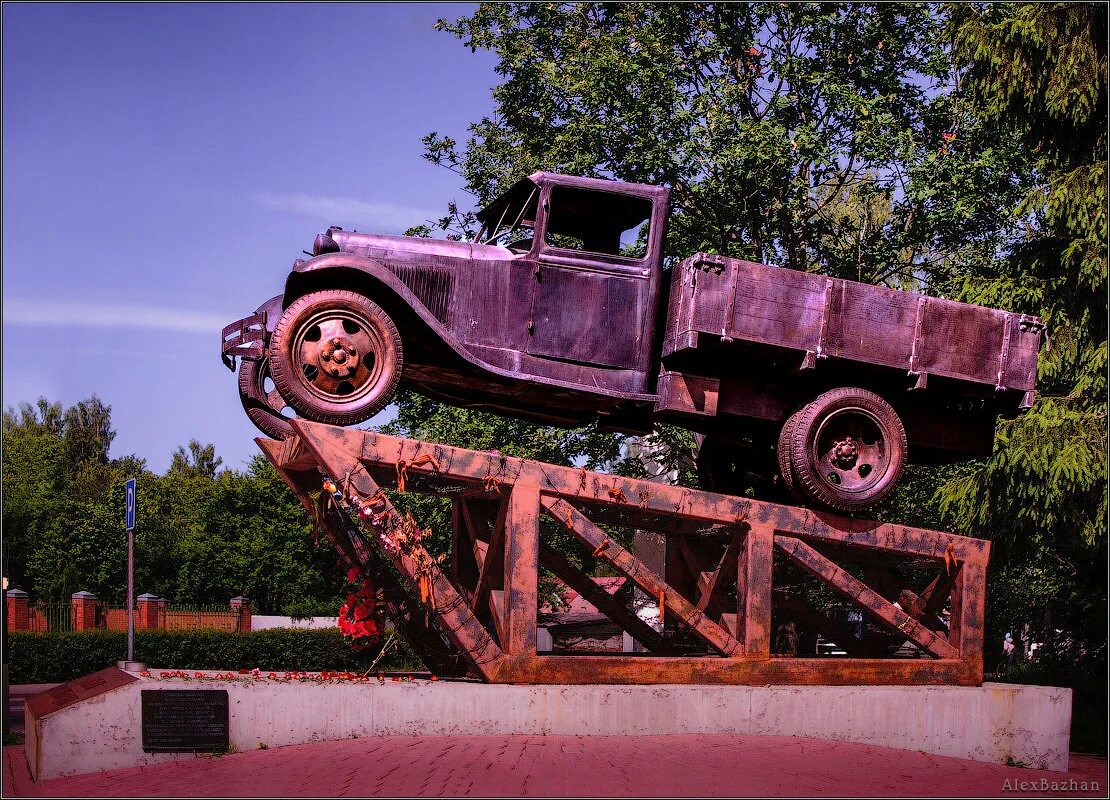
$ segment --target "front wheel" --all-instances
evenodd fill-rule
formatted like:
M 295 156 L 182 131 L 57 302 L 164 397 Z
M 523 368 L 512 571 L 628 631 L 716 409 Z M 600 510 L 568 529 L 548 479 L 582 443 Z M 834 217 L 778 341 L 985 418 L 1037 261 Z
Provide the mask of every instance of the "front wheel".
M 270 372 L 279 393 L 299 415 L 314 421 L 336 425 L 352 425 L 373 417 L 390 401 L 400 381 L 403 359 L 401 338 L 392 320 L 379 306 L 361 294 L 342 290 L 324 290 L 310 293 L 293 302 L 283 314 L 272 335 L 269 351 Z
M 904 427 L 895 410 L 879 395 L 861 388 L 845 387 L 822 394 L 792 417 L 793 427 L 788 436 L 790 466 L 793 471 L 794 489 L 814 503 L 837 511 L 858 511 L 878 503 L 896 487 L 904 468 L 908 447 Z

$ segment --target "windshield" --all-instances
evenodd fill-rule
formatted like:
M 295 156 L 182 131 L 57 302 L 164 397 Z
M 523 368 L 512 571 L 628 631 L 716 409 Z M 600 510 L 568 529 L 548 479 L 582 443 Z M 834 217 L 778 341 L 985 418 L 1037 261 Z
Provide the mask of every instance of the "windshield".
M 493 205 L 482 214 L 488 215 L 474 241 L 481 244 L 496 244 L 516 252 L 527 252 L 531 250 L 534 233 L 539 188 L 533 184 L 528 194 L 524 196 L 514 192 Z

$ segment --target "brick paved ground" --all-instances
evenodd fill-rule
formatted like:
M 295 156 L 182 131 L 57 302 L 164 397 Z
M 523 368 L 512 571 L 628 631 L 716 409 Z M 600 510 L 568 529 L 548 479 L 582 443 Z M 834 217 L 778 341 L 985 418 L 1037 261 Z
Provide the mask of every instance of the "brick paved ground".
M 783 737 L 691 735 L 643 737 L 512 736 L 366 738 L 316 743 L 215 757 L 205 756 L 174 763 L 30 783 L 22 746 L 4 748 L 4 796 L 185 796 L 190 797 L 299 796 L 745 796 L 1043 796 L 1041 781 L 1098 781 L 1099 789 L 1086 794 L 1106 796 L 1107 761 L 1073 755 L 1072 771 L 1066 774 L 1008 767 L 850 743 Z M 1016 790 L 1004 791 L 1007 777 Z M 1021 791 L 1018 781 L 1034 787 Z

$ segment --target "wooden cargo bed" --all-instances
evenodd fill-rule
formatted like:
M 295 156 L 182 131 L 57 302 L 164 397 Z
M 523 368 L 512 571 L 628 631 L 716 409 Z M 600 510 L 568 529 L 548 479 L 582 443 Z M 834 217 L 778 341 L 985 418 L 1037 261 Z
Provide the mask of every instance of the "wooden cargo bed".
M 698 252 L 672 269 L 667 330 L 662 354 L 664 358 L 699 347 L 699 337 L 713 337 L 725 342 L 742 341 L 799 351 L 799 365 L 814 367 L 817 359 L 829 357 L 889 368 L 904 369 L 923 388 L 929 375 L 992 386 L 1013 396 L 1018 408 L 1032 405 L 1037 359 L 1045 327 L 1039 318 L 871 285 Z

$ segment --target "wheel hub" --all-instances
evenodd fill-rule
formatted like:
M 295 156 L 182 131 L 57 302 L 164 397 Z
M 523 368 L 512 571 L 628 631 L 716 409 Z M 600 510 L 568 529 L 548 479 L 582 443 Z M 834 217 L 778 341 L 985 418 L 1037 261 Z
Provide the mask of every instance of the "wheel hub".
M 347 378 L 356 371 L 358 363 L 358 353 L 353 342 L 346 336 L 335 336 L 322 342 L 319 351 L 318 364 L 323 371 L 334 378 Z
M 855 463 L 859 454 L 859 449 L 855 440 L 850 436 L 846 436 L 845 438 L 835 442 L 832 449 L 832 460 L 836 465 L 842 469 L 850 469 Z

